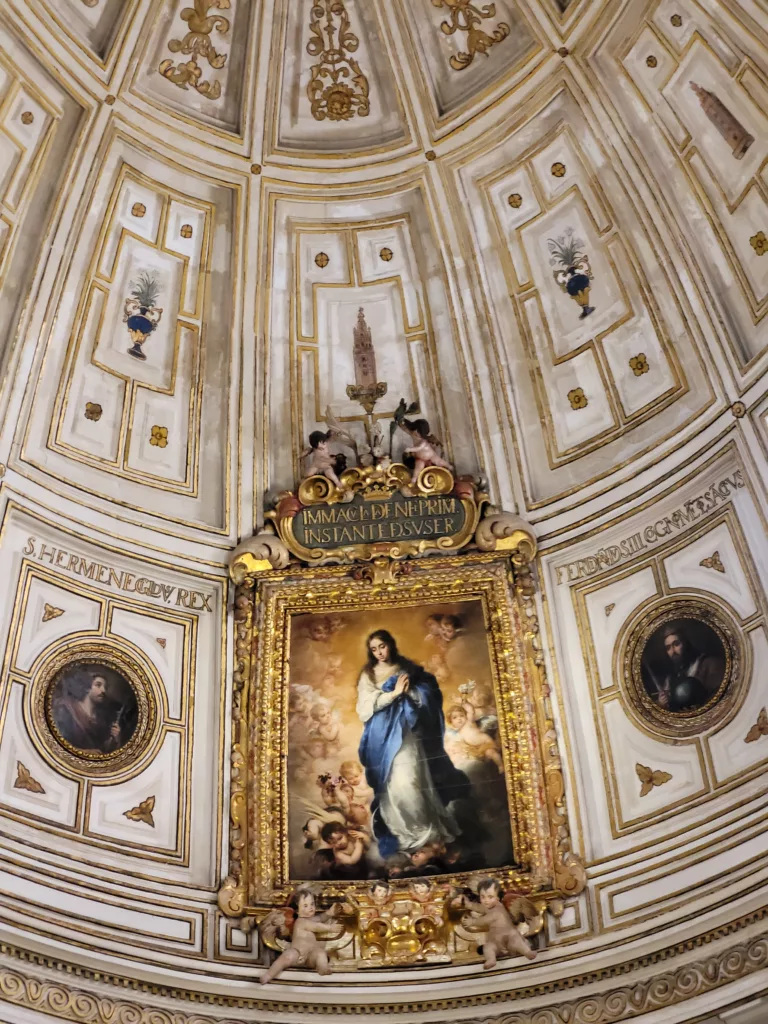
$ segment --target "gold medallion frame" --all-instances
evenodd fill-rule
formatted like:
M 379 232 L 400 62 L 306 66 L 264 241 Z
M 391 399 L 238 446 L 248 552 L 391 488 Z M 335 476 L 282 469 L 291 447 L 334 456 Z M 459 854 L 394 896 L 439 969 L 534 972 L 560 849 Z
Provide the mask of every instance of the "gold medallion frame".
M 113 642 L 83 638 L 56 646 L 44 659 L 35 677 L 31 695 L 31 711 L 35 732 L 50 759 L 59 767 L 64 767 L 71 775 L 92 777 L 114 776 L 133 766 L 142 756 L 155 738 L 158 722 L 158 699 L 149 676 L 137 662 Z M 51 712 L 51 702 L 54 687 L 61 673 L 67 668 L 90 663 L 98 663 L 122 675 L 129 684 L 136 698 L 138 717 L 134 733 L 125 745 L 110 753 L 81 751 L 68 742 L 55 725 Z
M 584 868 L 572 852 L 564 798 L 564 783 L 548 686 L 540 653 L 533 577 L 524 551 L 424 558 L 407 563 L 380 559 L 371 572 L 362 567 L 316 567 L 266 571 L 261 561 L 238 584 L 235 601 L 236 653 L 233 700 L 230 855 L 229 873 L 218 895 L 221 908 L 228 916 L 261 915 L 268 908 L 284 904 L 296 882 L 289 875 L 287 824 L 287 722 L 290 626 L 293 615 L 321 612 L 406 608 L 433 603 L 480 599 L 484 610 L 506 780 L 516 865 L 449 877 L 466 884 L 474 875 L 495 877 L 518 892 L 552 902 L 578 894 L 586 883 Z M 339 882 L 312 883 L 330 895 L 339 891 Z M 370 882 L 345 882 L 347 888 L 366 888 Z
M 739 628 L 718 604 L 703 598 L 666 597 L 660 600 L 655 599 L 630 621 L 619 644 L 619 664 L 623 666 L 622 678 L 626 698 L 631 708 L 644 724 L 669 737 L 679 738 L 692 736 L 711 730 L 729 717 L 739 702 L 744 674 L 744 660 Z M 717 636 L 723 646 L 725 662 L 723 679 L 717 691 L 704 706 L 694 711 L 671 712 L 659 706 L 647 693 L 641 674 L 642 657 L 648 641 L 658 629 L 666 623 L 693 618 L 709 627 Z

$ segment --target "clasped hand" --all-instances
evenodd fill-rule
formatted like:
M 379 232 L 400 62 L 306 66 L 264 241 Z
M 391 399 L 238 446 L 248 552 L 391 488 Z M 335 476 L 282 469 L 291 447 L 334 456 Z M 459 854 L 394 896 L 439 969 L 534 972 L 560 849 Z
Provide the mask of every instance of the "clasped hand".
M 397 679 L 394 691 L 395 696 L 397 696 L 407 692 L 409 688 L 409 679 L 407 673 L 400 673 Z

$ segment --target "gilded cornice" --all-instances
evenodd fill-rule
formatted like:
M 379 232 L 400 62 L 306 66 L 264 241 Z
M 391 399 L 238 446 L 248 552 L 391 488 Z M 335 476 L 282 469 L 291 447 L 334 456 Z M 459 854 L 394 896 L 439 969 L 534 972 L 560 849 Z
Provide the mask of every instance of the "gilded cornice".
M 497 1004 L 527 1001 L 549 996 L 554 1000 L 549 1005 L 506 1012 L 501 1016 L 466 1017 L 461 1024 L 594 1024 L 614 1024 L 700 996 L 768 968 L 768 906 L 734 921 L 650 954 L 604 968 L 506 992 L 491 992 L 447 999 L 387 1003 L 359 1000 L 353 1009 L 358 1016 L 427 1013 Z M 322 986 L 314 985 L 312 1002 L 285 1002 L 171 988 L 63 963 L 7 944 L 0 944 L 0 955 L 81 978 L 84 984 L 92 983 L 145 993 L 150 997 L 205 1004 L 236 1012 L 237 1017 L 211 1016 L 113 997 L 105 993 L 88 991 L 26 973 L 16 967 L 0 966 L 0 1001 L 70 1021 L 91 1024 L 240 1024 L 254 1012 L 276 1014 L 333 1015 L 343 1011 L 336 1002 L 320 1002 Z M 630 975 L 670 961 L 762 923 L 761 933 L 719 949 L 704 958 L 685 962 L 631 982 Z M 602 983 L 618 978 L 624 983 L 559 1003 L 557 993 Z

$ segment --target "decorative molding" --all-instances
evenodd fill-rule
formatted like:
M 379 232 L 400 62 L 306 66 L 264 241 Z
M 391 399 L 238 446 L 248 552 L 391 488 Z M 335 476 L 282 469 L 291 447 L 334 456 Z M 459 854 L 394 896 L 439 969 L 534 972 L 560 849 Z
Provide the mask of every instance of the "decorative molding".
M 163 60 L 158 69 L 163 76 L 179 87 L 185 89 L 190 85 L 200 94 L 210 99 L 218 99 L 221 94 L 221 84 L 218 80 L 200 81 L 203 70 L 197 61 L 201 58 L 207 60 L 211 68 L 218 70 L 224 67 L 228 55 L 219 53 L 213 47 L 210 36 L 215 29 L 220 35 L 229 31 L 230 21 L 220 14 L 208 14 L 211 8 L 222 10 L 230 8 L 230 0 L 193 0 L 193 6 L 183 8 L 180 13 L 181 19 L 188 23 L 189 31 L 183 39 L 171 39 L 167 45 L 170 52 L 190 55 L 190 60 L 176 65 L 172 59 Z
M 489 48 L 508 37 L 511 30 L 507 23 L 500 21 L 490 34 L 480 28 L 482 21 L 494 17 L 496 13 L 495 3 L 490 3 L 484 6 L 474 3 L 469 0 L 432 0 L 433 7 L 449 9 L 449 19 L 441 22 L 440 29 L 446 35 L 453 35 L 457 32 L 467 32 L 466 45 L 467 49 L 451 56 L 449 60 L 450 66 L 457 71 L 465 69 L 471 64 L 478 53 L 487 56 Z
M 32 793 L 43 794 L 46 792 L 43 786 L 37 780 L 33 778 L 29 770 L 21 761 L 17 761 L 17 777 L 13 784 L 14 788 L 28 791 Z
M 273 533 L 262 532 L 241 542 L 233 553 L 229 569 L 232 580 L 237 584 L 241 584 L 249 577 L 253 578 L 261 573 L 284 568 L 289 564 L 290 554 L 284 542 Z
M 672 779 L 672 774 L 659 770 L 653 770 L 649 767 L 638 763 L 636 765 L 636 773 L 642 784 L 640 792 L 640 798 L 650 794 L 654 787 L 658 787 L 666 783 Z
M 511 513 L 501 512 L 488 515 L 480 521 L 475 532 L 474 541 L 479 550 L 486 552 L 503 550 L 523 554 L 527 560 L 533 560 L 537 551 L 537 540 L 532 527 L 520 517 Z
M 348 120 L 355 116 L 367 116 L 370 112 L 369 83 L 358 62 L 351 55 L 359 48 L 359 38 L 351 31 L 349 16 L 342 0 L 317 0 L 311 5 L 309 25 L 311 36 L 306 48 L 309 55 L 320 59 L 311 68 L 307 90 L 312 116 L 319 121 L 327 119 L 334 121 Z
M 155 805 L 155 796 L 151 795 L 136 806 L 122 813 L 128 820 L 138 822 L 144 823 L 154 828 L 155 824 L 152 812 Z
M 761 934 L 689 964 L 654 973 L 651 978 L 529 1011 L 521 1010 L 495 1017 L 464 1018 L 460 1024 L 561 1024 L 565 1021 L 617 1024 L 657 1009 L 677 1005 L 768 968 L 768 935 Z M 337 1006 L 318 1002 L 292 1003 L 232 996 L 174 988 L 172 995 L 176 1000 L 225 1007 L 239 1013 L 235 1019 L 192 1013 L 165 1006 L 146 1006 L 146 994 L 140 1002 L 103 995 L 24 973 L 5 964 L 0 971 L 0 1001 L 80 1024 L 226 1024 L 243 1021 L 242 1010 L 252 1010 L 321 1016 L 337 1014 Z M 631 970 L 642 970 L 699 948 L 765 919 L 768 908 L 763 908 L 748 917 L 641 958 L 617 964 L 605 969 L 515 990 L 516 1001 L 552 995 L 553 986 L 570 989 L 613 978 L 626 979 Z M 510 1002 L 510 992 L 500 991 L 436 1001 L 411 1002 L 400 1004 L 362 1003 L 355 1008 L 358 1015 L 409 1014 Z M 86 982 L 114 985 L 123 991 L 127 988 L 168 999 L 168 988 L 78 967 L 73 971 Z M 6 956 L 72 974 L 73 966 L 1 943 L 0 951 Z

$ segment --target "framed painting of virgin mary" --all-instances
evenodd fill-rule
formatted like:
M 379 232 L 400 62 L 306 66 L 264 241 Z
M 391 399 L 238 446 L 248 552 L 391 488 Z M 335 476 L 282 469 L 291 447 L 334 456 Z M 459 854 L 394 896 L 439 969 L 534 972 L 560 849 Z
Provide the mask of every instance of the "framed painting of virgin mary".
M 522 893 L 572 894 L 584 887 L 583 870 L 570 852 L 563 798 L 564 784 L 549 693 L 540 658 L 533 647 L 535 610 L 524 585 L 515 585 L 508 555 L 477 553 L 424 559 L 414 564 L 390 563 L 384 584 L 372 569 L 326 566 L 269 571 L 241 586 L 238 595 L 240 641 L 235 698 L 244 720 L 233 738 L 233 766 L 231 871 L 219 899 L 224 908 L 279 906 L 293 886 L 310 883 L 328 893 L 367 891 L 375 878 L 406 887 L 417 878 L 434 878 L 435 884 L 490 876 Z

